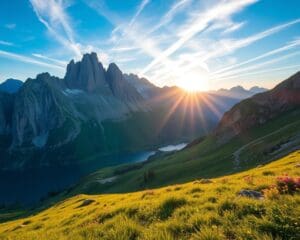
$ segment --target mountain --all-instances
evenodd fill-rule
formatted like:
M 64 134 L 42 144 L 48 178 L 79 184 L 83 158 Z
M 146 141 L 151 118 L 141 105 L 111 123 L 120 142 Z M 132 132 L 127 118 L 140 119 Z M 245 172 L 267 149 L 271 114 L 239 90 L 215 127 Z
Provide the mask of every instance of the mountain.
M 3 168 L 22 168 L 61 164 L 65 165 L 77 163 L 98 154 L 102 156 L 124 151 L 132 151 L 150 147 L 159 144 L 183 141 L 204 134 L 214 127 L 224 112 L 230 108 L 237 100 L 227 97 L 210 94 L 196 94 L 191 98 L 179 88 L 158 88 L 145 79 L 141 79 L 132 74 L 123 74 L 116 64 L 111 63 L 106 70 L 99 61 L 95 53 L 84 54 L 80 62 L 70 61 L 64 79 L 60 79 L 47 73 L 38 74 L 36 79 L 28 79 L 13 98 L 13 104 L 9 104 L 5 107 L 10 113 L 2 127 L 6 129 L 5 135 L 11 139 L 10 147 L 4 153 L 13 156 L 1 159 L 0 164 Z M 82 144 L 81 148 L 74 149 L 78 144 Z M 89 139 L 90 143 L 86 145 L 85 139 Z M 141 129 L 136 131 L 137 126 Z M 180 123 L 181 128 L 177 128 Z
M 264 92 L 268 90 L 268 89 L 263 88 L 255 86 L 247 90 L 241 86 L 236 86 L 229 89 L 220 89 L 216 91 L 213 91 L 213 93 L 223 96 L 225 96 L 240 99 L 244 99 L 252 96 L 258 93 Z
M 248 99 L 242 101 L 233 107 L 232 109 L 225 113 L 218 126 L 216 130 L 216 134 L 222 138 L 229 139 L 252 127 L 256 125 L 262 124 L 271 119 L 289 110 L 299 107 L 300 103 L 300 72 L 298 72 L 269 91 L 255 95 Z
M 269 90 L 266 88 L 261 87 L 257 86 L 254 86 L 250 88 L 249 91 L 255 93 L 255 94 L 265 92 Z
M 124 79 L 136 88 L 136 89 L 144 98 L 148 99 L 155 96 L 157 93 L 158 95 L 161 89 L 153 84 L 145 78 L 139 78 L 137 75 L 133 74 L 124 74 Z
M 15 93 L 20 89 L 23 84 L 23 82 L 19 80 L 15 79 L 7 79 L 7 80 L 0 84 L 0 91 L 10 93 Z
M 11 121 L 12 113 L 11 111 L 14 99 L 14 96 L 5 92 L 0 92 L 0 135 L 4 135 L 9 133 L 11 130 Z
M 73 60 L 68 64 L 65 77 L 61 79 L 46 73 L 38 74 L 35 79 L 28 79 L 15 94 L 0 93 L 0 130 L 0 188 L 6 193 L 2 195 L 9 202 L 23 200 L 25 197 L 35 201 L 49 192 L 67 187 L 77 181 L 82 176 L 105 166 L 110 166 L 126 162 L 125 155 L 147 150 L 151 150 L 170 144 L 188 142 L 211 131 L 217 124 L 223 113 L 240 100 L 211 93 L 201 93 L 189 94 L 176 87 L 170 87 L 158 88 L 147 80 L 132 74 L 123 74 L 117 65 L 111 62 L 106 70 L 99 61 L 95 53 L 83 55 L 81 60 L 77 62 Z
M 287 154 L 292 151 L 299 149 L 300 139 L 300 102 L 298 102 L 300 94 L 299 83 L 299 72 L 268 92 L 263 93 L 256 95 L 237 104 L 225 114 L 216 129 L 207 135 L 192 142 L 183 150 L 162 155 L 158 154 L 153 156 L 147 161 L 142 163 L 130 164 L 102 169 L 86 177 L 76 186 L 72 189 L 71 193 L 75 195 L 82 193 L 88 194 L 103 193 L 129 192 L 160 187 L 172 184 L 177 184 L 198 179 L 224 176 L 239 171 L 243 171 L 269 162 Z M 223 130 L 224 125 L 224 121 L 228 119 L 226 116 L 240 117 L 238 126 L 249 125 L 232 134 L 232 128 Z M 264 106 L 263 108 L 253 104 L 247 104 L 258 97 Z M 143 176 L 150 171 L 155 177 L 144 183 Z M 232 113 L 238 109 L 242 109 L 246 102 L 248 111 L 241 111 L 236 115 Z M 114 179 L 113 184 L 102 184 L 100 181 L 106 179 Z M 257 118 L 253 114 L 265 117 L 264 121 L 253 121 Z M 264 109 L 273 109 L 265 114 Z M 272 102 L 268 102 L 271 98 Z M 232 123 L 234 127 L 236 123 Z M 228 123 L 228 127 L 232 126 Z

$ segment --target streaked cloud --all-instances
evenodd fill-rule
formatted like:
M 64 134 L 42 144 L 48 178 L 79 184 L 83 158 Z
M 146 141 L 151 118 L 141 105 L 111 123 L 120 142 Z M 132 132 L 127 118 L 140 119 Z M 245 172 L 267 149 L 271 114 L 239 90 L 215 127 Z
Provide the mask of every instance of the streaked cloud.
M 68 62 L 66 61 L 64 61 L 52 58 L 49 57 L 41 54 L 35 53 L 33 53 L 32 56 L 48 61 L 53 62 L 64 67 L 66 66 Z
M 14 53 L 6 51 L 0 50 L 0 56 L 10 59 L 11 59 L 19 61 L 26 63 L 28 63 L 45 67 L 50 68 L 58 69 L 60 70 L 64 70 L 64 67 L 56 65 L 56 64 L 45 63 L 45 62 L 37 60 L 33 58 L 19 54 Z
M 47 29 L 51 35 L 53 37 L 65 47 L 69 49 L 78 57 L 82 56 L 80 44 L 75 41 L 75 35 L 72 27 L 70 22 L 70 18 L 65 12 L 65 6 L 63 5 L 63 1 L 57 0 L 50 0 L 46 1 L 42 0 L 29 0 L 39 20 Z
M 11 30 L 15 29 L 17 25 L 14 23 L 7 23 L 9 24 L 5 24 L 4 27 Z
M 184 27 L 182 32 L 180 32 L 181 38 L 179 39 L 166 49 L 164 50 L 162 54 L 158 56 L 149 64 L 144 68 L 141 74 L 143 74 L 147 72 L 154 66 L 159 62 L 163 60 L 175 52 L 181 47 L 189 40 L 197 34 L 202 31 L 213 21 L 217 19 L 221 19 L 226 18 L 235 13 L 241 10 L 250 4 L 257 2 L 257 0 L 244 0 L 240 1 L 230 1 L 222 2 L 218 4 L 212 8 L 203 13 L 193 16 L 193 20 L 188 25 Z
M 0 40 L 0 45 L 10 46 L 14 46 L 14 43 L 6 41 Z

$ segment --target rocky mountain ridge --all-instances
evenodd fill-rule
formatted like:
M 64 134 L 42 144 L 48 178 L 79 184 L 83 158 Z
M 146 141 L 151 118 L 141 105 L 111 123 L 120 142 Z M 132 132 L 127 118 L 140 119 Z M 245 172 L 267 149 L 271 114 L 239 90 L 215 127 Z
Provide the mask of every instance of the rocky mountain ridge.
M 244 100 L 237 104 L 231 109 L 225 113 L 217 127 L 215 133 L 217 135 L 224 141 L 225 141 L 247 130 L 256 125 L 262 124 L 271 119 L 283 113 L 298 107 L 300 106 L 300 72 L 297 73 L 279 84 L 269 91 L 257 94 L 250 98 Z
M 35 79 L 28 79 L 18 91 L 7 98 L 7 93 L 0 93 L 0 168 L 12 168 L 21 169 L 27 166 L 51 165 L 76 163 L 100 155 L 99 159 L 110 154 L 126 151 L 134 151 L 151 147 L 156 145 L 173 143 L 191 140 L 208 132 L 216 125 L 223 113 L 236 103 L 238 99 L 207 93 L 196 94 L 193 98 L 177 87 L 171 87 L 159 88 L 152 84 L 148 80 L 133 74 L 123 74 L 116 64 L 111 63 L 106 70 L 99 61 L 95 53 L 84 54 L 80 62 L 70 61 L 63 79 L 52 76 L 48 73 L 39 74 Z

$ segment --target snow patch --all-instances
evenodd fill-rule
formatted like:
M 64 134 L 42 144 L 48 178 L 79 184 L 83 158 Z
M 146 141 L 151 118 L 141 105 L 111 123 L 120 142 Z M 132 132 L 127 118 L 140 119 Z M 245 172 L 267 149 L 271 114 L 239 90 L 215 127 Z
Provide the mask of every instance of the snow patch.
M 77 95 L 84 93 L 84 91 L 79 89 L 72 89 L 66 88 L 66 89 L 62 91 L 64 95 L 68 96 L 72 96 Z

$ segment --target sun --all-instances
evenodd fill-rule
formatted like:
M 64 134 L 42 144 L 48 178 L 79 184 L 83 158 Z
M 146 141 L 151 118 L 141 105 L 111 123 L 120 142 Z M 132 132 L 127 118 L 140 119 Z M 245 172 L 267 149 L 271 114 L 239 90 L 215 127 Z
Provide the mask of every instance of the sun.
M 203 77 L 200 77 L 196 75 L 187 75 L 186 77 L 179 79 L 177 85 L 182 88 L 186 91 L 190 92 L 207 91 L 209 90 L 209 80 Z

